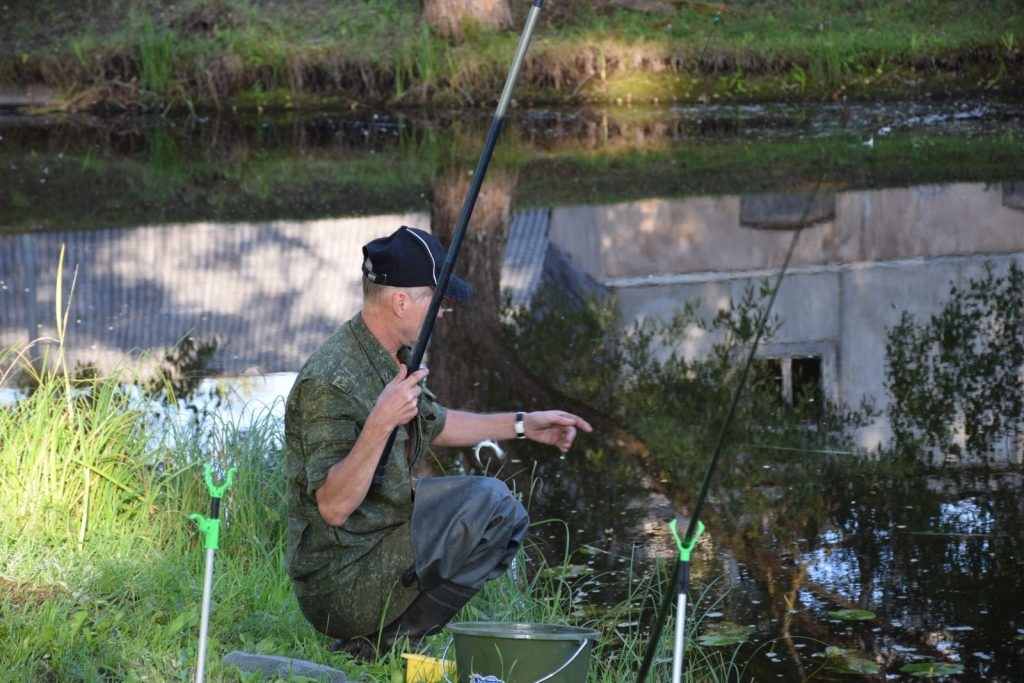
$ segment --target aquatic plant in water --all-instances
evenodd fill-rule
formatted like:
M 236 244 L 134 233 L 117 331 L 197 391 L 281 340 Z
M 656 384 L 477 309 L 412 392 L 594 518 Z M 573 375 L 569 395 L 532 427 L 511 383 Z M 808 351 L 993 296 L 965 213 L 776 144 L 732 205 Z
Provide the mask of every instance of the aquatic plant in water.
M 899 323 L 888 332 L 886 347 L 886 387 L 892 397 L 888 414 L 893 433 L 893 453 L 905 460 L 914 462 L 922 451 L 932 456 L 933 461 L 951 463 L 965 461 L 991 463 L 1001 458 L 1013 458 L 1024 445 L 1024 271 L 1013 262 L 1002 275 L 989 263 L 982 278 L 970 279 L 963 288 L 952 284 L 946 304 L 924 323 L 905 311 Z
M 767 283 L 749 287 L 738 300 L 731 300 L 709 320 L 699 315 L 700 301 L 687 301 L 667 319 L 648 318 L 623 330 L 614 297 L 593 297 L 579 303 L 543 290 L 535 297 L 530 309 L 510 312 L 508 332 L 516 351 L 528 367 L 567 394 L 618 420 L 659 454 L 659 466 L 680 480 L 690 480 L 700 475 L 705 461 L 687 455 L 708 452 L 716 438 L 739 377 L 739 369 L 760 324 L 769 289 Z M 870 404 L 854 408 L 828 401 L 817 384 L 786 401 L 769 358 L 757 361 L 732 426 L 732 441 L 744 456 L 732 459 L 735 466 L 747 468 L 740 476 L 757 476 L 762 467 L 755 454 L 771 448 L 823 449 L 836 448 L 850 450 L 851 430 L 866 423 L 875 414 Z M 715 340 L 707 354 L 690 359 L 679 349 L 698 336 Z M 764 339 L 769 339 L 784 321 L 774 318 L 766 321 Z

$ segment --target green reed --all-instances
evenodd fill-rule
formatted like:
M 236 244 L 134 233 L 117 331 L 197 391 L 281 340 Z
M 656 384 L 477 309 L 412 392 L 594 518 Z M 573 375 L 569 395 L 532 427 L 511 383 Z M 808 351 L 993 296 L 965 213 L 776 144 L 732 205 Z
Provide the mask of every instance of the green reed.
M 174 61 L 176 53 L 180 50 L 175 32 L 166 28 L 157 29 L 152 19 L 147 17 L 142 23 L 138 49 L 142 87 L 159 97 L 165 96 L 171 91 L 175 69 Z

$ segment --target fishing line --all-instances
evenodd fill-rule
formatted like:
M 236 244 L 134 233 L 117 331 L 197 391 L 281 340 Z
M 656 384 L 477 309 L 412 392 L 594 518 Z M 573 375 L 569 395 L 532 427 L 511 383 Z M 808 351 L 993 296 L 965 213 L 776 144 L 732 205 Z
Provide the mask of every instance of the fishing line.
M 747 444 L 748 447 L 765 450 L 770 450 L 821 455 L 826 455 L 859 456 L 864 454 L 854 451 L 835 450 L 825 449 L 812 449 L 797 447 L 788 447 L 763 444 Z
M 705 44 L 698 58 L 698 63 L 702 61 L 716 28 L 720 22 L 722 14 L 725 8 L 725 4 L 721 3 L 718 7 L 713 19 L 713 25 L 711 31 L 709 31 Z
M 817 192 L 810 199 L 798 227 L 794 232 L 784 260 L 773 287 L 765 309 L 760 320 L 745 363 L 742 370 L 737 387 L 733 395 L 725 420 L 722 425 L 714 453 L 706 471 L 705 476 L 684 537 L 684 542 L 692 541 L 702 509 L 707 496 L 714 471 L 723 453 L 726 436 L 736 411 L 759 345 L 781 284 Z
M 722 456 L 728 431 L 735 414 L 759 345 L 784 276 L 787 270 L 801 233 L 805 226 L 821 184 L 819 181 L 809 199 L 791 240 L 781 267 L 777 275 L 766 306 L 757 326 L 755 335 L 719 434 L 713 454 L 705 473 L 701 488 L 691 514 L 686 532 L 681 541 L 677 538 L 680 549 L 680 558 L 677 562 L 673 575 L 681 585 L 688 581 L 689 550 L 703 526 L 700 522 L 700 515 L 708 494 L 714 472 Z M 637 679 L 638 683 L 645 681 L 674 596 L 671 583 L 665 593 Z M 674 519 L 672 529 L 675 536 Z

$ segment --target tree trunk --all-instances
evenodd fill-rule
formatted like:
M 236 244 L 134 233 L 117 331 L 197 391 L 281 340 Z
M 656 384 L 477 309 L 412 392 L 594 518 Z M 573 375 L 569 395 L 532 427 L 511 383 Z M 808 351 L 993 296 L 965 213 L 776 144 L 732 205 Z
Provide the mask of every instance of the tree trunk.
M 630 457 L 644 475 L 649 489 L 661 491 L 664 476 L 644 443 L 605 415 L 566 396 L 525 367 L 505 337 L 500 313 L 503 308 L 500 289 L 500 276 L 512 218 L 518 176 L 514 171 L 492 170 L 487 173 L 453 271 L 475 288 L 473 298 L 437 322 L 432 335 L 427 362 L 431 370 L 429 384 L 443 404 L 453 408 L 477 411 L 563 409 L 583 417 L 594 427 L 594 439 L 603 446 Z M 447 248 L 450 244 L 469 187 L 470 177 L 462 169 L 441 171 L 432 191 L 431 230 Z
M 437 35 L 456 40 L 460 40 L 467 30 L 475 26 L 490 31 L 509 29 L 512 25 L 512 18 L 508 0 L 421 0 L 421 17 Z
M 490 369 L 494 365 L 496 345 L 500 343 L 501 329 L 500 272 L 512 217 L 517 176 L 514 171 L 493 170 L 488 172 L 480 192 L 453 271 L 473 286 L 474 294 L 469 303 L 457 306 L 454 312 L 439 321 L 436 348 L 443 349 L 431 363 L 444 378 L 446 400 L 450 406 L 482 411 L 493 395 Z M 449 245 L 472 179 L 460 168 L 446 170 L 439 175 L 433 187 L 431 227 L 443 244 Z

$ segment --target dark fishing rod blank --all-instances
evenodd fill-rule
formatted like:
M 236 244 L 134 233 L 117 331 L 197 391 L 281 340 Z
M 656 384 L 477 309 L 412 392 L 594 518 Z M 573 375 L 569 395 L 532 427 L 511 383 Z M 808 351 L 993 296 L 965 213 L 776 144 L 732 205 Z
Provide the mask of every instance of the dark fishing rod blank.
M 512 94 L 543 4 L 543 0 L 534 0 L 522 33 L 481 153 L 450 244 L 417 341 L 408 358 L 407 367 L 411 373 L 420 367 L 457 258 L 504 120 L 507 109 L 511 101 Z M 375 471 L 373 481 L 376 485 L 382 482 L 390 452 L 397 434 L 397 427 L 389 437 Z

